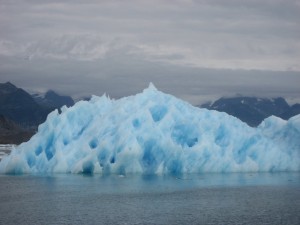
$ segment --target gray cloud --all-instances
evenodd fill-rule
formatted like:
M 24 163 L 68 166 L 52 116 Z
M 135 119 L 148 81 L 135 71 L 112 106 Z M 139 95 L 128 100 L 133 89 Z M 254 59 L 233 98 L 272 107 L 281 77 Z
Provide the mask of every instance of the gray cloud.
M 44 90 L 50 88 L 76 97 L 92 93 L 99 94 L 106 92 L 113 97 L 119 97 L 140 91 L 151 81 L 163 90 L 190 101 L 195 104 L 210 98 L 238 93 L 250 95 L 273 96 L 282 95 L 289 98 L 299 98 L 300 68 L 300 2 L 295 0 L 250 1 L 236 0 L 223 1 L 219 0 L 205 1 L 180 0 L 174 1 L 159 0 L 149 1 L 144 0 L 124 1 L 44 1 L 11 1 L 2 0 L 0 4 L 0 82 L 11 81 L 22 87 L 32 90 Z

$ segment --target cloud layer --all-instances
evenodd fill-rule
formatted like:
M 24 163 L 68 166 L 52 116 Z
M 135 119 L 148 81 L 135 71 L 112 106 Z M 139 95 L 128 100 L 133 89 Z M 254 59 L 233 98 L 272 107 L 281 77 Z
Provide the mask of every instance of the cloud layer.
M 116 98 L 139 91 L 150 81 L 156 82 L 157 87 L 197 104 L 203 98 L 237 93 L 248 94 L 258 94 L 267 96 L 282 95 L 292 98 L 299 98 L 300 68 L 300 2 L 296 0 L 249 1 L 237 0 L 223 1 L 219 0 L 205 1 L 180 0 L 174 1 L 161 0 L 149 1 L 140 0 L 128 1 L 66 1 L 9 1 L 3 0 L 0 4 L 0 82 L 9 80 L 27 89 L 53 89 L 76 96 L 93 93 L 98 94 L 106 92 Z

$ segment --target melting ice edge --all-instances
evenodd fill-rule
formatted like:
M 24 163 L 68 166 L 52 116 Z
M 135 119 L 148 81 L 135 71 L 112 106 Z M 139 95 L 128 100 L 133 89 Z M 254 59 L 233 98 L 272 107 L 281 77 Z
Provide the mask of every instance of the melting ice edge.
M 220 112 L 194 107 L 188 103 L 157 90 L 151 83 L 142 93 L 117 100 L 111 100 L 105 95 L 101 97 L 93 96 L 90 101 L 81 101 L 69 108 L 63 107 L 60 115 L 57 110 L 52 112 L 44 123 L 39 126 L 38 131 L 29 141 L 18 146 L 11 153 L 0 162 L 0 173 L 14 174 L 31 173 L 81 173 L 120 174 L 124 175 L 129 173 L 152 174 L 174 174 L 216 172 L 259 172 L 282 171 L 300 171 L 300 114 L 286 121 L 273 116 L 266 119 L 256 128 L 250 127 L 236 118 Z

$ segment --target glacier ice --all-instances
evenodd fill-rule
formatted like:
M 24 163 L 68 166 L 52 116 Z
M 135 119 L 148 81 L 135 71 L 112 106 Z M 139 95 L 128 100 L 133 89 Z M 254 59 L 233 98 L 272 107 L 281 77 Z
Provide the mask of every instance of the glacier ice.
M 16 174 L 27 173 L 77 173 L 126 174 L 131 173 L 154 174 L 174 174 L 216 172 L 250 172 L 273 171 L 300 171 L 300 115 L 294 117 L 287 121 L 274 117 L 266 118 L 257 129 L 250 127 L 236 118 L 220 112 L 197 108 L 170 95 L 159 91 L 151 84 L 147 89 L 137 95 L 123 98 L 118 100 L 111 100 L 106 96 L 98 97 L 94 95 L 90 101 L 80 101 L 70 108 L 62 107 L 61 113 L 54 111 L 49 115 L 45 123 L 40 125 L 37 132 L 29 141 L 18 146 L 11 153 L 0 162 L 0 173 Z

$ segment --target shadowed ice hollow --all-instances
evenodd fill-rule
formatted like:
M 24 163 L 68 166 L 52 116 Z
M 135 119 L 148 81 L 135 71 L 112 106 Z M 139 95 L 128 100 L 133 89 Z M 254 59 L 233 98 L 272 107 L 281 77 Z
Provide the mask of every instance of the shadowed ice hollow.
M 151 84 L 142 93 L 117 100 L 112 100 L 105 96 L 99 97 L 95 96 L 89 101 L 81 101 L 69 108 L 63 107 L 60 115 L 57 110 L 52 112 L 44 123 L 39 126 L 38 131 L 29 141 L 20 145 L 0 162 L 0 173 L 75 173 L 126 174 L 130 173 L 153 174 L 174 174 L 216 172 L 251 172 L 274 171 L 300 171 L 300 115 L 294 117 L 287 121 L 274 117 L 266 118 L 258 128 L 252 128 L 238 119 L 227 114 L 195 107 L 170 95 L 162 93 Z

